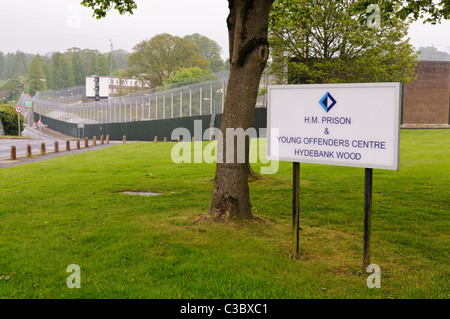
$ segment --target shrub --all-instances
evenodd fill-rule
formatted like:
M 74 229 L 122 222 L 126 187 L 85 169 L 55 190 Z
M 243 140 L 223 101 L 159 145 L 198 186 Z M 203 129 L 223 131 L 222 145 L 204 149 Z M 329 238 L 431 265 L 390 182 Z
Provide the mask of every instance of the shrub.
M 17 114 L 14 107 L 9 105 L 4 104 L 0 104 L 0 118 L 3 124 L 4 131 L 5 135 L 18 135 L 18 125 Z M 23 130 L 24 126 L 24 116 L 20 114 L 20 125 L 21 131 Z

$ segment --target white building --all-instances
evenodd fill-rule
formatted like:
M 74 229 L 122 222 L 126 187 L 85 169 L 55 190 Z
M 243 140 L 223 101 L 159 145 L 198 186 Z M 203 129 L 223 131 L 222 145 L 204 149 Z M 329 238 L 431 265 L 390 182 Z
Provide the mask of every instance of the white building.
M 86 77 L 86 97 L 88 101 L 92 101 L 104 99 L 107 99 L 114 96 L 123 95 L 139 90 L 145 89 L 149 89 L 150 85 L 147 83 L 135 78 L 123 78 L 119 77 L 99 76 L 94 75 Z

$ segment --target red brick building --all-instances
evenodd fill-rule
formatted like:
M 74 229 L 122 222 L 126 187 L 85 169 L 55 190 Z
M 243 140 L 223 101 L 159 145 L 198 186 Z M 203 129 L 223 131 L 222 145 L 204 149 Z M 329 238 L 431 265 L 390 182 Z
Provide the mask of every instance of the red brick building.
M 450 124 L 450 61 L 420 61 L 417 66 L 415 71 L 417 75 L 417 79 L 410 83 L 404 85 L 403 110 L 403 124 Z

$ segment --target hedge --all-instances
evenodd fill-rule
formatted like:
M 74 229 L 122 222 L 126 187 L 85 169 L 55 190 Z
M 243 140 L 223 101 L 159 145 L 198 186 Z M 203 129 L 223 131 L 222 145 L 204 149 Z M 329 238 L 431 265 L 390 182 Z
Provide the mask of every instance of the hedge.
M 0 104 L 0 120 L 2 121 L 5 135 L 16 136 L 18 135 L 18 123 L 17 114 L 14 107 L 10 105 L 4 104 Z M 20 125 L 21 131 L 23 131 L 24 125 L 24 116 L 20 114 Z

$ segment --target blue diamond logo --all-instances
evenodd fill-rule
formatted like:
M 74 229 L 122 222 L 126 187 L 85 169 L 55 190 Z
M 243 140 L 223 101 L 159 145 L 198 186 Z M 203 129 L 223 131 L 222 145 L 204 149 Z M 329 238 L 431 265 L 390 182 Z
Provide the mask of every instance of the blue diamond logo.
M 327 112 L 329 112 L 333 106 L 337 103 L 335 99 L 333 98 L 329 92 L 327 92 L 322 98 L 319 102 L 323 109 Z

